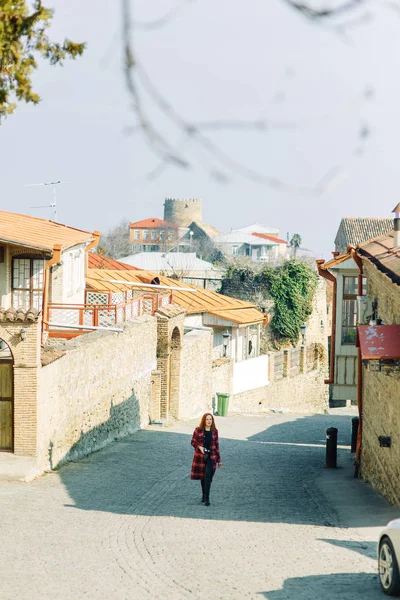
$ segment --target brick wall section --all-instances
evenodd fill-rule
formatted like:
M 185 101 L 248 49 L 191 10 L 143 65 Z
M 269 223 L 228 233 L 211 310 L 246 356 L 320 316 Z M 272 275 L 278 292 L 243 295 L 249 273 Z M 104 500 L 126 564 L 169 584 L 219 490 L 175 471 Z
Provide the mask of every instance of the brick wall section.
M 41 369 L 39 378 L 38 403 L 38 466 L 42 469 L 55 466 L 62 461 L 80 458 L 133 431 L 148 424 L 151 407 L 152 374 L 156 366 L 156 342 L 157 326 L 155 317 L 143 316 L 126 324 L 122 333 L 95 332 L 61 344 L 67 355 Z
M 37 392 L 37 374 L 40 367 L 40 336 L 41 322 L 20 322 L 1 322 L 0 327 L 0 338 L 8 344 L 13 355 L 14 363 L 13 371 L 14 375 L 14 453 L 17 455 L 36 456 L 37 429 L 36 396 Z M 26 328 L 26 340 L 22 341 L 20 335 L 21 328 Z
M 180 406 L 180 419 L 187 419 L 195 418 L 211 410 L 212 404 L 212 378 L 211 374 L 212 364 L 212 337 L 211 332 L 207 331 L 192 330 L 192 331 L 184 335 L 181 360 L 181 383 Z
M 387 373 L 368 371 L 364 365 L 362 369 L 363 383 L 363 433 L 361 463 L 361 476 L 368 481 L 390 501 L 400 507 L 400 414 L 398 409 L 400 397 L 400 374 L 395 372 Z M 373 301 L 377 297 L 378 311 L 378 316 L 383 319 L 383 324 L 400 324 L 400 286 L 394 283 L 367 260 L 363 260 L 364 273 L 367 278 L 367 293 Z M 392 437 L 392 444 L 390 448 L 380 448 L 378 439 L 380 435 Z
M 161 418 L 161 372 L 155 369 L 152 373 L 152 380 L 151 401 L 151 405 L 150 420 L 159 422 Z
M 161 420 L 165 421 L 172 417 L 179 419 L 180 392 L 181 373 L 180 358 L 183 334 L 183 326 L 185 314 L 185 310 L 175 305 L 171 305 L 163 309 L 159 309 L 156 313 L 157 321 L 157 370 L 161 372 L 160 408 Z

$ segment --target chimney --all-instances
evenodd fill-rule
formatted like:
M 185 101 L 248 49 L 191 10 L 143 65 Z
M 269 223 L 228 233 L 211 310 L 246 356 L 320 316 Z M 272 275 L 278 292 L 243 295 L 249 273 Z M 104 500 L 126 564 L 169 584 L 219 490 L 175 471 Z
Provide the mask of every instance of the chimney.
M 394 213 L 394 248 L 399 248 L 400 246 L 400 201 L 394 209 L 393 209 L 392 213 Z

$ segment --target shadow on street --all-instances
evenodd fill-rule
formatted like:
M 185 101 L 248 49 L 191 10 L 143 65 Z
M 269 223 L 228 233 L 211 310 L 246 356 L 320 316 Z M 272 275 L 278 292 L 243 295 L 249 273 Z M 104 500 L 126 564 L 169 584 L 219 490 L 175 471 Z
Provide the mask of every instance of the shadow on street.
M 319 600 L 323 599 L 328 600 L 352 600 L 356 597 L 365 600 L 378 600 L 385 597 L 381 591 L 378 576 L 370 573 L 341 573 L 337 574 L 310 576 L 302 578 L 290 578 L 285 580 L 283 588 L 279 590 L 275 590 L 260 592 L 259 595 L 267 600 L 288 600 L 289 598 L 295 600 Z
M 247 439 L 223 438 L 223 420 L 219 421 L 221 450 L 223 469 L 217 470 L 212 487 L 212 508 L 207 510 L 200 502 L 200 482 L 190 480 L 190 470 L 193 451 L 190 444 L 191 435 L 167 430 L 141 430 L 82 460 L 64 465 L 58 473 L 67 489 L 71 500 L 69 507 L 87 511 L 106 511 L 110 513 L 218 520 L 301 524 L 334 527 L 338 525 L 337 515 L 323 494 L 316 492 L 314 483 L 324 467 L 325 455 L 324 441 L 327 422 L 339 429 L 338 443 L 348 445 L 350 441 L 351 417 L 317 415 L 298 418 L 271 426 Z M 366 514 L 364 523 L 358 512 L 357 526 L 384 526 L 387 520 L 384 514 Z M 349 480 L 349 486 L 359 484 L 356 480 Z

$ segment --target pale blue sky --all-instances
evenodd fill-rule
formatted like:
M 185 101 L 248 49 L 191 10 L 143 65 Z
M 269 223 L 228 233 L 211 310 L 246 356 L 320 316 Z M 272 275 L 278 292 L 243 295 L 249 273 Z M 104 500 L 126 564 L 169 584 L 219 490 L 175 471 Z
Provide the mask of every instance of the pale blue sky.
M 212 134 L 211 138 L 236 160 L 264 174 L 279 178 L 290 184 L 312 187 L 334 166 L 345 165 L 346 177 L 339 177 L 337 184 L 320 196 L 294 191 L 277 191 L 226 170 L 230 183 L 217 183 L 203 166 L 206 155 L 190 143 L 185 150 L 194 167 L 189 172 L 170 167 L 151 183 L 144 177 L 159 163 L 139 132 L 127 137 L 123 130 L 134 124 L 121 70 L 120 3 L 116 0 L 50 0 L 46 3 L 56 9 L 52 37 L 88 41 L 85 56 L 60 68 L 42 64 L 33 81 L 44 101 L 37 107 L 21 105 L 0 129 L 2 209 L 51 218 L 51 209 L 33 210 L 29 207 L 52 201 L 50 188 L 27 187 L 23 184 L 59 179 L 69 182 L 58 189 L 59 221 L 81 228 L 105 231 L 125 218 L 133 220 L 162 215 L 164 197 L 202 197 L 204 219 L 224 232 L 256 222 L 279 228 L 282 236 L 299 231 L 304 246 L 328 258 L 341 216 L 388 216 L 400 197 L 399 156 L 400 122 L 400 19 L 387 3 L 367 2 L 367 13 L 374 17 L 350 29 L 348 43 L 330 29 L 310 23 L 279 0 L 193 0 L 164 29 L 136 32 L 136 50 L 151 79 L 187 121 L 230 119 L 296 123 L 296 128 L 263 132 L 228 132 Z M 180 0 L 135 0 L 136 19 L 145 20 L 158 17 Z M 156 124 L 175 144 L 181 135 L 165 121 L 149 102 L 148 108 Z M 361 157 L 352 158 L 361 124 L 368 121 L 371 132 Z M 368 101 L 364 96 L 365 86 L 372 86 L 375 92 Z M 211 159 L 209 168 L 223 170 Z

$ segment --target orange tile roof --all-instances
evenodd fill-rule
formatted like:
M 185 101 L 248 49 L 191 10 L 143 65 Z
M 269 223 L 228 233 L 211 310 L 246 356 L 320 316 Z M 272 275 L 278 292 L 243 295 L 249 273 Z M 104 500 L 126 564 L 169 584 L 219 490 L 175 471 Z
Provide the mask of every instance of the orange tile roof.
M 173 223 L 168 222 L 161 219 L 155 218 L 149 218 L 144 220 L 128 224 L 130 228 L 162 228 L 160 227 L 169 228 L 177 228 L 178 226 Z
M 209 313 L 220 318 L 234 322 L 240 324 L 244 324 L 248 325 L 254 323 L 259 323 L 263 320 L 263 325 L 266 325 L 269 321 L 269 316 L 261 313 L 258 309 L 254 308 L 238 308 L 240 309 L 211 310 L 210 309 Z
M 138 270 L 138 268 L 132 265 L 129 265 L 113 259 L 104 255 L 102 255 L 92 252 L 88 252 L 88 269 L 101 269 L 124 270 Z
M 287 245 L 287 241 L 284 240 L 272 235 L 261 233 L 253 232 L 252 235 L 271 241 Z
M 95 239 L 95 236 L 91 233 L 47 220 L 20 214 L 0 211 L 0 242 L 13 244 L 43 251 L 52 251 L 55 244 L 61 245 L 62 249 L 66 249 L 82 243 L 88 243 Z
M 152 279 L 157 276 L 161 284 L 170 287 L 177 287 L 193 289 L 197 292 L 191 292 L 184 290 L 172 290 L 172 296 L 173 302 L 185 308 L 188 314 L 209 313 L 234 322 L 242 324 L 258 323 L 265 322 L 266 316 L 257 309 L 253 303 L 243 301 L 192 285 L 181 282 L 152 272 L 140 270 L 130 271 L 89 269 L 86 278 L 87 286 L 97 291 L 115 291 L 131 289 L 133 287 L 122 284 L 111 283 L 102 279 L 142 283 L 151 283 Z M 148 288 L 138 288 L 137 289 L 149 291 Z
M 316 261 L 318 262 L 321 269 L 327 270 L 334 267 L 339 264 L 351 258 L 352 258 L 351 253 L 352 252 L 348 252 L 344 254 L 339 254 L 327 262 L 324 262 L 320 260 Z

